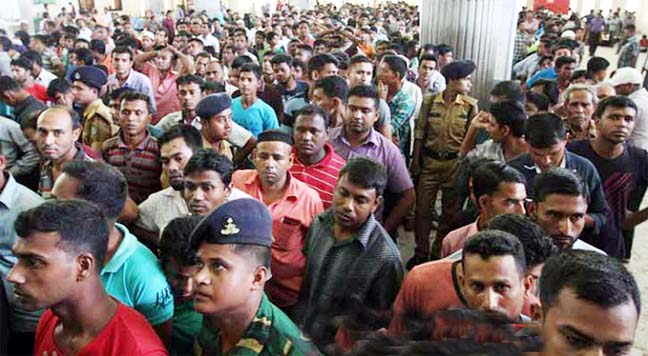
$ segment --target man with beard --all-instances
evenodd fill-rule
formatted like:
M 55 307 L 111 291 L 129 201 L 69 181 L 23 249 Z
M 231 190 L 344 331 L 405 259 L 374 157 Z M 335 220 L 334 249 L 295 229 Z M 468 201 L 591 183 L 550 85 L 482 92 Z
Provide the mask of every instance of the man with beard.
M 536 177 L 533 184 L 535 195 L 528 208 L 529 214 L 536 223 L 542 227 L 546 234 L 550 236 L 556 246 L 562 251 L 573 249 L 589 250 L 604 254 L 601 250 L 579 239 L 584 228 L 588 207 L 588 192 L 579 176 L 570 170 L 563 168 L 550 168 Z
M 180 76 L 191 74 L 193 69 L 193 65 L 191 60 L 187 56 L 171 46 L 167 46 L 160 50 L 154 50 L 137 55 L 134 59 L 134 63 L 135 68 L 150 78 L 153 88 L 155 88 L 155 101 L 158 105 L 156 114 L 153 117 L 152 124 L 156 124 L 160 119 L 170 113 L 178 111 L 181 107 L 178 98 L 178 88 L 176 85 L 177 80 Z M 175 71 L 177 60 L 180 64 L 180 71 Z
M 578 140 L 591 139 L 596 137 L 596 127 L 592 115 L 594 113 L 598 99 L 595 92 L 590 86 L 582 84 L 574 84 L 567 88 L 564 94 L 566 113 L 567 113 L 566 122 L 570 136 L 569 137 L 570 140 Z
M 601 178 L 610 212 L 607 216 L 606 223 L 592 244 L 614 257 L 622 258 L 626 256 L 625 250 L 632 246 L 625 246 L 622 236 L 621 228 L 628 229 L 648 219 L 645 208 L 641 213 L 636 213 L 627 216 L 628 202 L 631 193 L 637 185 L 648 184 L 648 152 L 627 143 L 635 125 L 637 114 L 637 106 L 632 100 L 622 96 L 614 96 L 604 99 L 598 106 L 595 119 L 598 135 L 592 140 L 583 140 L 569 143 L 568 149 L 590 160 L 596 168 Z
M 184 187 L 184 179 L 183 170 L 188 161 L 201 146 L 202 142 L 200 132 L 195 128 L 191 126 L 178 125 L 165 133 L 158 139 L 163 174 L 169 178 L 169 187 L 151 195 L 139 205 L 139 217 L 135 223 L 136 229 L 132 229 L 135 235 L 156 245 L 159 239 L 160 234 L 171 220 L 178 217 L 189 215 L 189 211 L 182 194 Z

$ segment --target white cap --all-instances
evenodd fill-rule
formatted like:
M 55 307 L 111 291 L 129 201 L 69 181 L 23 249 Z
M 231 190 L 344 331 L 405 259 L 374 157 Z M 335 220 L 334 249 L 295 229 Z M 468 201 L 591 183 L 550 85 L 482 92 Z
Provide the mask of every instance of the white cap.
M 609 81 L 612 86 L 617 86 L 625 84 L 643 84 L 643 77 L 639 70 L 631 67 L 624 67 L 617 70 L 614 75 Z
M 562 31 L 561 38 L 565 38 L 573 40 L 577 39 L 576 38 L 576 33 L 573 31 L 571 30 L 567 30 L 563 32 Z
M 149 39 L 155 40 L 155 36 L 152 32 L 145 30 L 140 33 L 140 38 L 142 39 L 146 37 L 151 38 Z

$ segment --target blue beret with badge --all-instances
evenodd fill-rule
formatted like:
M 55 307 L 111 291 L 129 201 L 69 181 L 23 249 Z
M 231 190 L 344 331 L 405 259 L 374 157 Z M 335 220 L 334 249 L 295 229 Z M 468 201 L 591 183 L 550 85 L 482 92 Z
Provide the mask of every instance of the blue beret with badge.
M 231 107 L 232 103 L 232 99 L 228 94 L 224 93 L 219 93 L 215 94 L 212 94 L 205 97 L 200 100 L 195 109 L 196 115 L 205 120 L 209 120 L 213 116 L 219 114 L 223 111 Z
M 107 77 L 106 73 L 102 70 L 96 67 L 92 66 L 82 66 L 75 69 L 72 75 L 73 81 L 80 81 L 86 84 L 95 88 L 100 89 L 107 81 Z
M 271 247 L 273 239 L 272 234 L 272 218 L 267 208 L 264 204 L 257 200 L 249 198 L 238 199 L 225 203 L 213 211 L 204 218 L 194 230 L 191 235 L 191 244 L 194 248 L 198 248 L 201 243 L 255 245 Z
M 464 78 L 468 76 L 473 73 L 476 68 L 475 63 L 469 60 L 458 60 L 449 63 L 443 66 L 440 71 L 443 76 L 448 80 L 456 80 Z

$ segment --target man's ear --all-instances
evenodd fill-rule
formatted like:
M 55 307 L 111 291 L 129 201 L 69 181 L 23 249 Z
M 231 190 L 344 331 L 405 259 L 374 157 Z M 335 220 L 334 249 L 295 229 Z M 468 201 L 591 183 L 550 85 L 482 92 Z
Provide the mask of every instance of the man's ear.
M 77 264 L 77 276 L 76 281 L 82 281 L 89 277 L 94 271 L 98 262 L 94 256 L 88 253 L 82 253 L 76 258 Z
M 252 287 L 253 290 L 263 289 L 265 285 L 265 283 L 269 280 L 271 276 L 270 272 L 268 268 L 264 266 L 259 266 L 255 268 L 253 276 Z
M 534 303 L 530 305 L 531 315 L 529 316 L 533 319 L 532 320 L 540 322 L 542 325 L 543 319 L 543 308 L 541 304 L 539 303 Z
M 490 196 L 488 194 L 484 194 L 477 198 L 477 208 L 480 209 L 482 208 L 480 207 L 487 207 L 489 204 L 490 200 Z
M 372 210 L 372 214 L 374 214 L 377 210 L 384 202 L 384 197 L 381 195 L 376 198 L 376 203 Z
M 537 203 L 533 201 L 530 201 L 527 205 L 527 212 L 530 218 L 535 219 L 537 215 Z

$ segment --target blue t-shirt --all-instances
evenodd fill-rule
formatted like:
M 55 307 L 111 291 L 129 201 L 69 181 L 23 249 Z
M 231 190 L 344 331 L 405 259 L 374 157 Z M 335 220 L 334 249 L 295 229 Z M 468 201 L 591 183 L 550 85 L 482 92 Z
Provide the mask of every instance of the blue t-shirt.
M 136 310 L 145 316 L 151 325 L 158 325 L 172 318 L 174 313 L 174 299 L 170 288 L 156 258 L 150 250 L 138 241 L 136 237 L 129 232 L 125 226 L 115 223 L 116 228 L 124 235 L 121 243 L 116 252 L 101 271 L 101 278 L 107 293 L 126 305 Z
M 241 96 L 232 101 L 232 119 L 238 124 L 242 126 L 255 136 L 255 138 L 262 132 L 269 129 L 278 128 L 279 126 L 278 120 L 273 108 L 260 99 L 246 109 L 243 108 L 241 102 Z
M 554 67 L 550 68 L 549 68 L 541 70 L 535 73 L 532 77 L 527 80 L 527 87 L 532 87 L 535 82 L 541 79 L 556 80 L 558 76 L 556 71 Z

